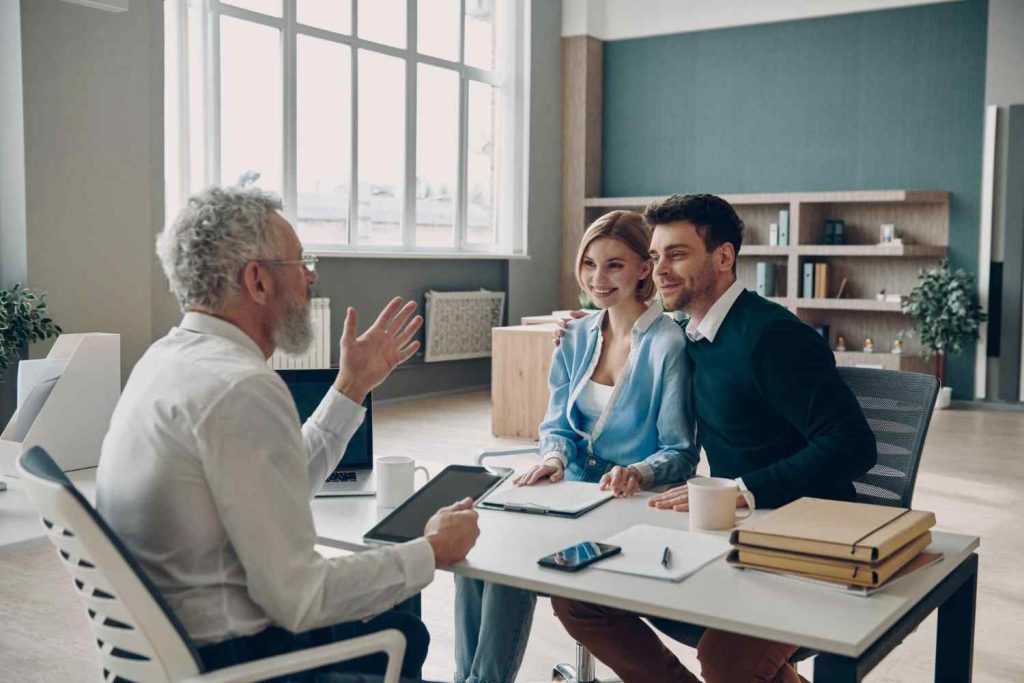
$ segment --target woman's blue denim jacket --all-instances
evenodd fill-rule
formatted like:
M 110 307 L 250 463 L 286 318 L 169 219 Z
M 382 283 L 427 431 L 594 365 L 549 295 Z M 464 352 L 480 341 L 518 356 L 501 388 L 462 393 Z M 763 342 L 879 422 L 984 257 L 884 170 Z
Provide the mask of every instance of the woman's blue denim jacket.
M 632 465 L 641 472 L 643 488 L 684 481 L 692 476 L 699 461 L 699 451 L 694 438 L 694 409 L 685 351 L 687 340 L 682 329 L 662 312 L 661 305 L 656 302 L 638 320 L 632 330 L 631 351 L 608 404 L 589 433 L 581 426 L 586 422 L 576 406 L 577 399 L 591 377 L 600 357 L 605 310 L 571 323 L 553 357 L 549 376 L 550 402 L 545 418 L 540 427 L 540 449 L 543 459 L 556 458 L 561 460 L 569 480 L 596 481 L 615 465 Z

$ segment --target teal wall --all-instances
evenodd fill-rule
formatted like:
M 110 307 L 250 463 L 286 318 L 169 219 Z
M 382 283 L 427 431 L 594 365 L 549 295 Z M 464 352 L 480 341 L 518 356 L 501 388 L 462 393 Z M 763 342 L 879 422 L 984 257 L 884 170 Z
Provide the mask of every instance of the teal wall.
M 604 46 L 603 196 L 627 196 L 702 191 L 721 193 L 880 189 L 942 189 L 950 191 L 950 256 L 953 264 L 976 272 L 986 74 L 987 1 L 967 0 L 960 2 L 738 28 L 609 42 Z M 949 363 L 949 381 L 961 399 L 973 395 L 974 345 Z

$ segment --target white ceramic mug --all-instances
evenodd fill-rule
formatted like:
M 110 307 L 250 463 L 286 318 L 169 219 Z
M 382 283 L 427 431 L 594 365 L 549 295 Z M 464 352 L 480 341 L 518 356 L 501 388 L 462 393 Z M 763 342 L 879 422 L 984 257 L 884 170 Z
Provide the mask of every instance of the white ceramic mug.
M 732 528 L 736 521 L 749 518 L 754 512 L 755 506 L 752 494 L 746 491 L 741 491 L 736 480 L 716 477 L 698 477 L 688 481 L 689 507 L 689 530 L 727 530 Z M 742 494 L 748 506 L 747 513 L 737 516 L 737 498 Z
M 421 466 L 417 466 L 412 458 L 405 456 L 383 456 L 376 459 L 375 464 L 377 483 L 377 505 L 386 508 L 395 508 L 402 504 L 414 492 L 414 479 L 416 471 L 422 471 L 429 481 L 430 475 L 426 468 Z

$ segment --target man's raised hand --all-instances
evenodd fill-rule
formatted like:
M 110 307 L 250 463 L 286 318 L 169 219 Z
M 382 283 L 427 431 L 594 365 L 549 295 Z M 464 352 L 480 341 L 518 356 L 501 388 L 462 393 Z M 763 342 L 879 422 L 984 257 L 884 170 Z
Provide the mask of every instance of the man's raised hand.
M 404 303 L 399 296 L 390 301 L 370 327 L 362 334 L 357 336 L 357 315 L 354 308 L 348 307 L 340 342 L 339 373 L 334 387 L 356 403 L 362 403 L 368 393 L 385 380 L 396 367 L 413 356 L 420 347 L 420 343 L 412 339 L 423 323 L 423 318 L 418 315 L 412 317 L 417 305 L 411 301 Z

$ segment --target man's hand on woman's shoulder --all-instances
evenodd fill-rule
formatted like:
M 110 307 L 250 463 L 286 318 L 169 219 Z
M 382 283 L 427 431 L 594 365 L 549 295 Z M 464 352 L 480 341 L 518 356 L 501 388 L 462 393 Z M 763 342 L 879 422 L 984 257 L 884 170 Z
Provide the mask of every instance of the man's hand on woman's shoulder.
M 570 318 L 563 318 L 558 320 L 556 328 L 553 335 L 553 345 L 557 347 L 561 344 L 561 339 L 564 335 L 570 323 L 574 320 L 580 319 L 589 316 L 588 312 L 581 310 L 573 310 L 569 312 Z

